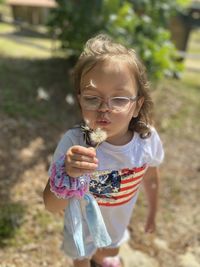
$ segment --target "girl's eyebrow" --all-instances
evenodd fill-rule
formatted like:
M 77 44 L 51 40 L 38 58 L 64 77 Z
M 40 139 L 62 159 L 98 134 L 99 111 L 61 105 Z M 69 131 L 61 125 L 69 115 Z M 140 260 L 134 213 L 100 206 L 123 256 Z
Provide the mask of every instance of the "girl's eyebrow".
M 97 89 L 98 91 L 98 87 L 94 85 L 94 86 L 90 84 L 86 85 L 82 88 L 88 90 L 92 90 Z M 116 89 L 116 91 L 119 91 L 126 92 L 128 91 L 124 88 L 119 87 L 119 88 Z
M 94 93 L 94 92 L 98 92 L 98 89 L 95 87 L 93 87 L 90 85 L 86 86 L 85 85 L 82 89 L 83 92 Z
M 90 85 L 87 85 L 83 87 L 83 89 L 88 90 L 93 90 L 98 88 L 96 87 L 94 87 Z
M 128 90 L 126 88 L 120 87 L 115 90 L 117 91 L 121 91 L 126 92 Z

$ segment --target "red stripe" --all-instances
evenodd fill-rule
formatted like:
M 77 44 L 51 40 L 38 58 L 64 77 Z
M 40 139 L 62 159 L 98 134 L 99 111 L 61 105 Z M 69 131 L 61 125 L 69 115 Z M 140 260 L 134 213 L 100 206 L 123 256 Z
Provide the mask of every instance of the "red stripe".
M 142 182 L 140 180 L 139 182 L 133 185 L 122 188 L 120 188 L 119 192 L 125 191 L 133 188 Z
M 133 197 L 133 196 L 127 200 L 121 202 L 115 203 L 104 203 L 98 202 L 98 205 L 101 206 L 118 206 L 126 203 L 130 201 Z
M 129 196 L 138 190 L 138 188 L 135 189 L 129 193 L 127 194 L 125 194 L 118 196 L 115 197 L 114 195 L 111 199 L 115 199 L 115 200 L 127 197 Z
M 141 167 L 135 168 L 135 171 L 136 173 L 142 171 L 146 168 L 146 163 L 145 165 Z
M 145 170 L 146 166 L 146 163 L 144 166 L 140 167 L 136 168 L 138 167 L 132 168 L 134 169 L 130 169 L 126 168 L 128 169 L 123 169 L 122 168 L 121 173 L 122 175 L 126 174 L 124 175 L 130 174 L 134 174 L 142 171 Z
M 133 177 L 129 178 L 122 180 L 121 179 L 121 184 L 125 184 L 139 179 L 140 178 L 144 176 L 144 174 L 141 175 L 136 177 Z

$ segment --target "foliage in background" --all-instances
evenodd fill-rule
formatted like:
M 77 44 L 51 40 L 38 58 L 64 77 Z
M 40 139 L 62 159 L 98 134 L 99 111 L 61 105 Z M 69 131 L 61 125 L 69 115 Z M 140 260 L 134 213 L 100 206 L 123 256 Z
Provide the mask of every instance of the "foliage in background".
M 117 41 L 134 48 L 146 65 L 150 78 L 159 79 L 166 75 L 170 76 L 181 68 L 180 64 L 176 62 L 176 51 L 174 46 L 170 40 L 170 33 L 167 27 L 167 22 L 173 13 L 182 8 L 184 4 L 188 3 L 188 0 L 178 0 L 174 1 L 168 0 L 131 0 L 127 1 L 121 0 L 90 0 L 86 1 L 76 0 L 57 0 L 58 7 L 52 11 L 48 24 L 51 30 L 61 41 L 62 45 L 62 49 L 65 49 L 68 55 L 78 56 L 88 38 L 100 32 L 104 32 L 110 34 Z
M 103 17 L 101 14 L 101 0 L 73 1 L 75 0 L 57 0 L 58 6 L 56 9 L 53 9 L 48 24 L 51 28 L 51 29 L 58 37 L 62 42 L 62 48 L 68 48 L 68 54 L 73 55 L 79 55 L 81 50 L 82 50 L 83 44 L 87 39 L 91 37 L 91 34 L 98 32 L 102 28 L 103 24 Z

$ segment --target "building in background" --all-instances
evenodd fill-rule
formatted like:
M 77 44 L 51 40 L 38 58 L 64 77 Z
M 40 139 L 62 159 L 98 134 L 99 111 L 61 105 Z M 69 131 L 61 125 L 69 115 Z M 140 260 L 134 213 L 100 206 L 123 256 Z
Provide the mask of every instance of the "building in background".
M 47 21 L 50 9 L 54 8 L 56 5 L 56 1 L 52 0 L 7 0 L 6 3 L 11 7 L 13 16 L 13 19 L 18 22 L 27 22 L 32 25 L 34 25 L 45 24 Z

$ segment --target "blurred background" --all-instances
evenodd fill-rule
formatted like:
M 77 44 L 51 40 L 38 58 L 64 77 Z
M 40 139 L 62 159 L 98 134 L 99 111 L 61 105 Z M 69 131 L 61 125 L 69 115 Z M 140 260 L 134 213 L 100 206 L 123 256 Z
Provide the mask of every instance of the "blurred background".
M 71 262 L 63 256 L 59 249 L 61 243 L 63 222 L 62 215 L 52 215 L 43 208 L 42 192 L 47 180 L 47 170 L 56 145 L 63 133 L 79 121 L 79 113 L 71 80 L 71 75 L 74 65 L 86 40 L 95 34 L 102 32 L 110 34 L 115 39 L 135 49 L 147 67 L 155 108 L 155 122 L 164 144 L 166 156 L 165 161 L 161 167 L 161 176 L 160 209 L 156 236 L 150 237 L 144 233 L 147 203 L 142 192 L 141 193 L 130 226 L 131 238 L 129 244 L 130 267 L 200 267 L 200 212 L 199 201 L 200 151 L 200 123 L 200 1 L 178 0 L 120 0 L 90 0 L 86 1 L 76 0 L 0 0 L 0 267 L 71 266 Z

